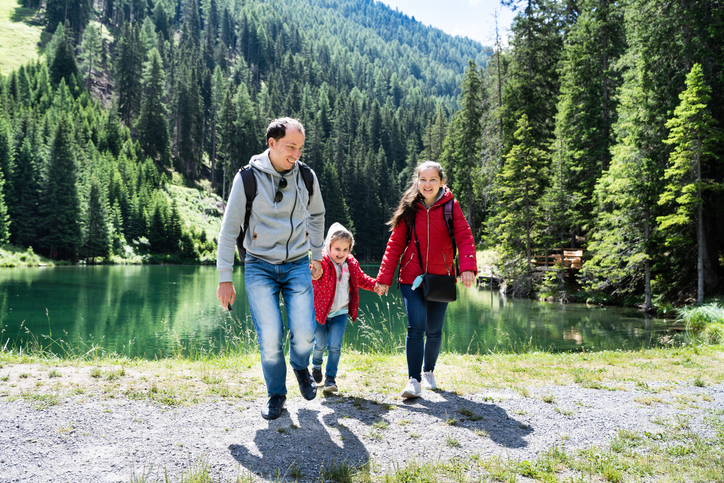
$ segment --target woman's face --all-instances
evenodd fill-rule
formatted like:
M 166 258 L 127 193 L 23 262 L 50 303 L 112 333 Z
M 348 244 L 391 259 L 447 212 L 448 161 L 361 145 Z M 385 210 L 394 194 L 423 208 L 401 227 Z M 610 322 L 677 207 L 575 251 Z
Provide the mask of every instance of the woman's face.
M 433 167 L 420 170 L 418 177 L 418 187 L 424 199 L 425 203 L 428 207 L 432 205 L 437 198 L 440 189 L 444 181 L 440 177 L 438 170 Z

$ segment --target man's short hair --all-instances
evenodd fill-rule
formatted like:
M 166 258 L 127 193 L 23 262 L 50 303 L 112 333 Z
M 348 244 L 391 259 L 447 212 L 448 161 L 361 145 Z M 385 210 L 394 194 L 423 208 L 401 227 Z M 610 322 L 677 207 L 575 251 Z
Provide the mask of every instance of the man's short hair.
M 277 141 L 285 136 L 287 128 L 290 126 L 297 129 L 303 134 L 305 134 L 304 127 L 298 120 L 288 117 L 284 117 L 273 120 L 269 125 L 266 132 L 266 138 L 267 142 L 271 137 Z

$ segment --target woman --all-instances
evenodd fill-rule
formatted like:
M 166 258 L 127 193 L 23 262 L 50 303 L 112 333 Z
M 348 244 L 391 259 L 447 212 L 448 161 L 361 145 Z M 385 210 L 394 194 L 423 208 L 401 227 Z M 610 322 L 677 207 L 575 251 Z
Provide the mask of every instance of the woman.
M 424 273 L 439 275 L 455 275 L 453 244 L 444 220 L 443 205 L 453 199 L 453 231 L 459 254 L 460 277 L 466 289 L 473 285 L 477 269 L 475 246 L 470 228 L 458 203 L 446 184 L 441 164 L 431 161 L 425 161 L 417 167 L 410 187 L 404 194 L 396 211 L 389 222 L 391 233 L 377 278 L 379 294 L 387 294 L 399 262 L 401 266 L 398 280 L 408 320 L 406 346 L 409 380 L 402 394 L 403 398 L 421 397 L 421 386 L 427 389 L 436 389 L 437 385 L 433 373 L 440 350 L 442 329 L 447 303 L 428 301 L 423 296 L 422 287 L 413 289 L 415 280 Z M 414 232 L 408 241 L 408 225 L 413 225 Z M 419 256 L 415 238 L 419 241 Z

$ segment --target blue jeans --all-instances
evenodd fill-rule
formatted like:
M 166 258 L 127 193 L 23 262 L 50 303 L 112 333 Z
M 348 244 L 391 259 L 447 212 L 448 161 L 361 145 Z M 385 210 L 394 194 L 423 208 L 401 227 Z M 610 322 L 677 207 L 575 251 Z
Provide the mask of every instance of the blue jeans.
M 269 396 L 278 395 L 286 395 L 286 367 L 283 344 L 284 340 L 284 326 L 279 301 L 280 292 L 283 298 L 287 315 L 287 326 L 290 336 L 290 363 L 293 369 L 300 370 L 308 367 L 309 358 L 314 344 L 314 303 L 311 277 L 308 258 L 304 257 L 298 261 L 274 265 L 252 256 L 246 255 L 244 272 L 245 284 L 252 320 L 257 333 L 260 350 L 262 368 Z
M 325 376 L 336 377 L 338 365 L 340 360 L 343 337 L 347 321 L 347 314 L 341 314 L 327 319 L 325 325 L 315 321 L 316 325 L 316 340 L 313 353 L 312 363 L 314 368 L 321 368 L 325 349 L 329 350 L 325 372 Z
M 408 377 L 421 381 L 421 371 L 429 372 L 433 371 L 440 351 L 443 324 L 447 306 L 447 302 L 434 302 L 424 299 L 421 286 L 414 291 L 409 284 L 401 284 L 400 288 L 401 294 L 408 320 L 406 344 L 406 352 L 408 367 Z

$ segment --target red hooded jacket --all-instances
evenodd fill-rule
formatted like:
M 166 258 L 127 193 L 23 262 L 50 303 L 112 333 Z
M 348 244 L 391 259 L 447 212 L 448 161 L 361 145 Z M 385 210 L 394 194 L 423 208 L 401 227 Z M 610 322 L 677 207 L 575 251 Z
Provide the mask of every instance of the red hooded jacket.
M 453 274 L 454 266 L 452 242 L 443 216 L 443 204 L 453 198 L 452 191 L 445 185 L 443 196 L 428 209 L 419 201 L 415 221 L 415 231 L 419 240 L 423 266 L 426 272 L 437 275 Z M 401 265 L 398 281 L 403 284 L 412 284 L 416 277 L 422 275 L 414 235 L 407 245 L 407 224 L 401 220 L 391 233 L 377 278 L 377 282 L 388 286 L 392 284 L 396 268 Z M 456 199 L 453 203 L 453 229 L 458 251 L 460 273 L 467 271 L 477 272 L 477 266 L 475 245 L 471 230 Z
M 325 324 L 335 298 L 337 283 L 336 275 L 337 273 L 333 262 L 327 253 L 324 253 L 322 261 L 323 273 L 322 277 L 313 281 L 315 316 L 316 320 L 321 324 Z M 376 283 L 375 279 L 371 278 L 362 271 L 357 260 L 350 254 L 346 259 L 350 273 L 349 286 L 350 292 L 349 296 L 348 313 L 351 317 L 353 322 L 357 319 L 359 304 L 359 287 L 367 290 L 372 291 Z

